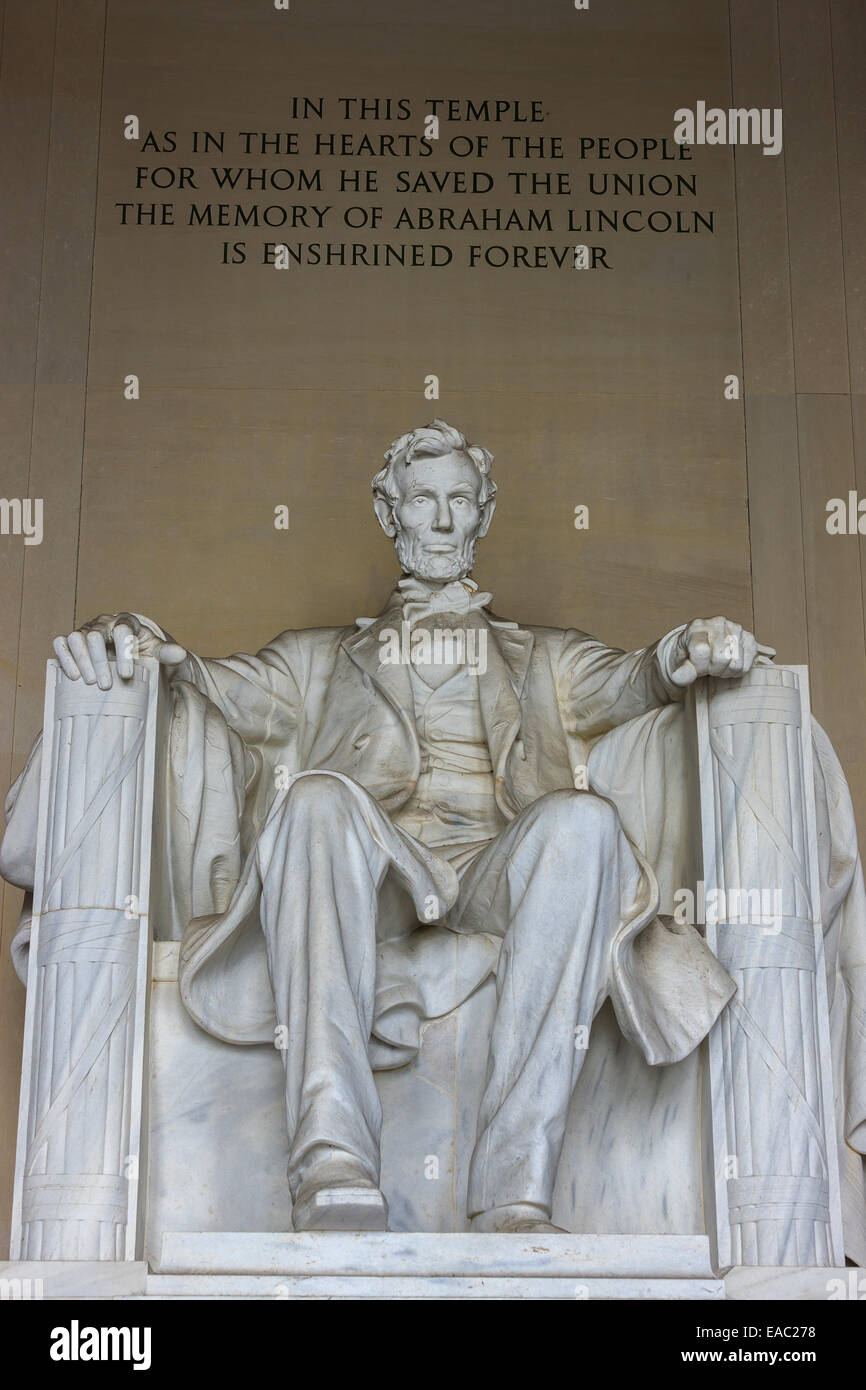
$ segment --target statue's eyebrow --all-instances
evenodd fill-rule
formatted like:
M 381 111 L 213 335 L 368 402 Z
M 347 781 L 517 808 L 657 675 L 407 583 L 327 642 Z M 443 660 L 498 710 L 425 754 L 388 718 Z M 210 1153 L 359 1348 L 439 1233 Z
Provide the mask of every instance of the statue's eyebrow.
M 434 488 L 428 485 L 416 484 L 409 487 L 404 495 L 407 499 L 414 496 L 422 496 L 433 497 L 437 495 Z M 471 500 L 476 495 L 471 488 L 461 485 L 451 490 L 447 493 L 448 498 L 463 497 Z

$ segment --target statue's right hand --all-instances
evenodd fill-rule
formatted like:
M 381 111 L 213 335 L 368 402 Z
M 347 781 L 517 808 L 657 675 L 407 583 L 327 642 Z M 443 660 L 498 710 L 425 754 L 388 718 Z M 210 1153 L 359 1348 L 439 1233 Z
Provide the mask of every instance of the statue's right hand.
M 112 686 L 112 667 L 107 657 L 113 649 L 118 677 L 128 679 L 133 675 L 135 657 L 154 657 L 170 669 L 186 659 L 186 651 L 171 640 L 165 640 L 143 624 L 133 614 L 121 613 L 113 615 L 101 615 L 65 637 L 57 637 L 52 645 L 63 672 L 73 681 L 81 678 L 88 684 L 96 684 L 100 689 L 107 690 Z

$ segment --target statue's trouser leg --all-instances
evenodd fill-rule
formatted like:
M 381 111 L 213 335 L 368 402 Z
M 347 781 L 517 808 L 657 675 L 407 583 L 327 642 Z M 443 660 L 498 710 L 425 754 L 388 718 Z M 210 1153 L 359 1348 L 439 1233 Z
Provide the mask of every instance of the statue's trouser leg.
M 375 1185 L 379 1179 L 380 1104 L 367 1052 L 372 1027 L 375 989 L 377 896 L 390 862 L 357 813 L 357 800 L 337 778 L 317 776 L 301 779 L 288 791 L 268 864 L 263 871 L 261 914 L 276 1005 L 286 1072 L 287 1127 L 290 1138 L 289 1184 L 294 1194 L 300 1185 L 305 1159 L 316 1146 L 333 1146 L 354 1156 Z
M 549 1212 L 570 1099 L 584 1059 L 590 1024 L 609 991 L 611 939 L 638 899 L 641 872 L 611 804 L 588 793 L 560 791 L 541 798 L 512 823 L 472 867 L 463 882 L 454 925 L 465 930 L 481 917 L 506 929 L 497 974 L 497 1010 L 493 1026 L 486 1084 L 479 1112 L 478 1137 L 470 1168 L 468 1204 L 469 1216 L 513 1203 L 531 1203 Z

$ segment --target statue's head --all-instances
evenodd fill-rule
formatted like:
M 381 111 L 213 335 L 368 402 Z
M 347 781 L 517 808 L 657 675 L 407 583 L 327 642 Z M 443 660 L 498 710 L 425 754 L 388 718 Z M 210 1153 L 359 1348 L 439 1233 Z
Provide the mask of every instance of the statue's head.
M 416 429 L 395 440 L 385 454 L 386 465 L 372 480 L 375 512 L 384 533 L 394 539 L 398 560 L 404 572 L 433 583 L 445 583 L 464 577 L 473 567 L 476 542 L 487 533 L 494 513 L 496 485 L 489 476 L 493 455 L 484 448 L 469 444 L 463 433 L 438 418 L 426 427 Z

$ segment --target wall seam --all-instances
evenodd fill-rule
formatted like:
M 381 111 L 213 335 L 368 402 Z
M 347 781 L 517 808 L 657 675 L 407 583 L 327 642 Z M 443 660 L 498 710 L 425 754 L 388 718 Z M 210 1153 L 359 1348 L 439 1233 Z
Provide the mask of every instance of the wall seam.
M 85 355 L 84 397 L 82 419 L 81 458 L 77 540 L 75 554 L 75 570 L 73 590 L 73 620 L 78 623 L 78 590 L 80 563 L 86 452 L 89 373 L 93 324 L 93 311 L 97 225 L 99 206 L 99 181 L 101 158 L 101 140 L 103 123 L 105 69 L 107 42 L 108 17 L 110 0 L 104 0 L 104 14 L 97 123 L 97 142 L 94 187 L 90 285 L 88 311 L 88 328 Z
M 833 0 L 828 0 L 828 18 L 830 53 L 830 70 L 833 98 L 833 113 L 834 151 L 837 179 L 837 195 L 839 208 L 842 290 L 843 303 L 845 308 L 845 337 L 848 390 L 847 394 L 851 432 L 852 452 L 852 461 L 855 489 L 857 484 L 856 427 L 851 376 L 851 361 L 849 315 L 849 307 L 846 278 L 846 225 L 843 208 L 841 168 L 839 158 L 839 107 L 836 86 L 836 62 L 833 29 Z M 862 547 L 858 542 L 857 549 L 858 568 L 860 576 L 860 593 L 864 594 Z M 866 605 L 861 600 L 861 615 L 864 644 L 866 648 Z

